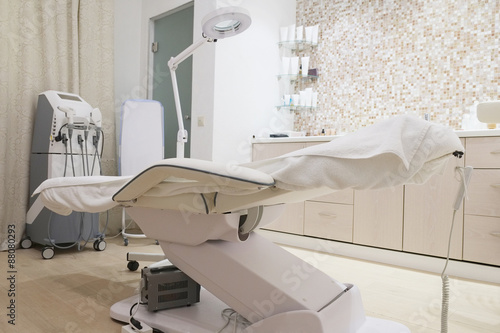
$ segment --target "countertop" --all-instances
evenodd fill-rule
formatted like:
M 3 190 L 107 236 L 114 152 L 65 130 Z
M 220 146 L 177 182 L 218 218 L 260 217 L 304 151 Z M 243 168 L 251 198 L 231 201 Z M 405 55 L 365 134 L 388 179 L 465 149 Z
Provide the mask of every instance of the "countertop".
M 268 137 L 264 138 L 254 138 L 251 143 L 276 143 L 309 142 L 325 142 L 330 141 L 334 139 L 340 135 L 336 135 L 334 136 L 312 136 L 292 137 L 288 137 L 272 138 Z M 481 137 L 500 136 L 500 129 L 480 129 L 476 130 L 459 130 L 455 131 L 458 137 L 465 137 L 463 138 L 472 137 Z

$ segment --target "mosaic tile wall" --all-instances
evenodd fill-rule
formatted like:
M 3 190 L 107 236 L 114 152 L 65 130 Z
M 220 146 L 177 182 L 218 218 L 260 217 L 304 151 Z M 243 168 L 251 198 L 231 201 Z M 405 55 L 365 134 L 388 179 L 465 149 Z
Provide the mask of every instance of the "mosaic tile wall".
M 461 129 L 462 117 L 476 102 L 500 99 L 500 0 L 389 0 L 297 0 L 297 25 L 311 26 L 319 23 L 319 46 L 311 52 L 310 68 L 319 67 L 320 77 L 316 82 L 304 84 L 319 92 L 318 107 L 315 111 L 296 111 L 293 130 L 305 131 L 310 135 L 324 128 L 340 133 L 353 130 L 390 116 L 404 114 L 413 114 L 423 118 L 427 113 L 431 121 L 447 125 L 455 129 Z

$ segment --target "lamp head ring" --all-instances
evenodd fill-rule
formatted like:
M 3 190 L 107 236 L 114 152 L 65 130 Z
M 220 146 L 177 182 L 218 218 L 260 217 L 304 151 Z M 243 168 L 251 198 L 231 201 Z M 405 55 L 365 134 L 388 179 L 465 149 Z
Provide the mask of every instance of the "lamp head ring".
M 238 7 L 224 7 L 214 11 L 205 16 L 202 21 L 202 29 L 204 34 L 208 37 L 214 39 L 221 39 L 239 34 L 246 30 L 251 25 L 251 19 L 249 13 L 245 9 Z

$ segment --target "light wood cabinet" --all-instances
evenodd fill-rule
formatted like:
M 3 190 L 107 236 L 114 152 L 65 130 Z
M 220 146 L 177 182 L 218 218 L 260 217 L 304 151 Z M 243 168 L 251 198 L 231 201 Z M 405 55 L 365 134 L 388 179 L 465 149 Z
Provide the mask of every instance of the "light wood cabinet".
M 265 226 L 264 229 L 266 229 L 300 235 L 304 234 L 304 202 L 298 203 L 287 204 L 282 215 L 275 221 Z M 252 160 L 257 161 L 272 158 L 294 151 L 301 149 L 306 147 L 306 143 L 262 143 L 264 144 L 254 143 L 252 150 Z
M 304 235 L 322 238 L 352 243 L 353 239 L 353 190 L 348 189 L 340 191 L 334 192 L 330 194 L 321 196 L 305 202 L 305 212 Z
M 256 161 L 268 159 L 272 158 L 294 151 L 301 149 L 306 147 L 306 143 L 254 143 L 252 147 L 252 161 Z
M 476 169 L 487 168 L 500 168 L 500 137 L 476 137 L 472 138 L 466 138 L 466 152 L 465 156 L 466 160 L 466 164 L 472 166 Z
M 456 166 L 464 166 L 464 159 L 450 158 L 443 173 L 434 175 L 423 185 L 406 185 L 405 190 L 403 251 L 443 257 L 447 257 L 448 243 L 453 217 L 455 199 L 460 186 L 459 175 L 456 171 Z M 463 204 L 455 215 L 450 251 L 450 257 L 456 259 L 462 259 L 463 215 Z
M 348 242 L 352 242 L 353 216 L 353 206 L 349 205 L 326 203 L 322 202 L 306 201 L 305 204 L 305 215 L 304 234 L 310 236 Z
M 314 198 L 313 201 L 327 202 L 341 204 L 347 204 L 352 205 L 354 202 L 354 191 L 351 189 L 347 189 L 343 190 L 334 192 Z
M 500 266 L 500 137 L 474 137 L 463 139 L 466 149 L 465 159 L 451 158 L 443 173 L 434 176 L 423 185 L 408 185 L 379 190 L 358 191 L 348 190 L 339 191 L 297 204 L 288 205 L 281 219 L 265 227 L 272 230 L 363 245 L 441 257 L 446 256 L 450 229 L 453 215 L 453 207 L 460 184 L 458 175 L 455 171 L 457 166 L 471 165 L 474 169 L 465 204 L 456 212 L 450 252 L 451 258 Z M 253 143 L 253 160 L 272 158 L 296 150 L 317 144 L 322 142 L 295 142 L 291 143 Z
M 270 223 L 262 228 L 265 229 L 283 232 L 300 235 L 304 235 L 304 202 L 300 203 L 291 203 L 287 204 L 282 215 L 275 221 Z
M 403 220 L 403 185 L 389 188 L 377 190 L 371 190 L 355 191 L 354 196 L 354 232 L 353 243 L 372 246 L 396 250 L 402 250 Z
M 500 265 L 500 137 L 487 137 L 485 138 L 467 138 L 466 143 L 466 164 L 474 167 L 465 203 L 464 228 L 463 251 L 463 260 L 478 262 L 495 265 Z
M 464 229 L 464 260 L 478 262 L 500 266 L 500 217 L 478 216 L 471 215 L 466 217 Z
M 465 214 L 470 215 L 495 216 L 500 217 L 500 169 L 476 169 L 473 170 L 471 181 L 468 189 Z

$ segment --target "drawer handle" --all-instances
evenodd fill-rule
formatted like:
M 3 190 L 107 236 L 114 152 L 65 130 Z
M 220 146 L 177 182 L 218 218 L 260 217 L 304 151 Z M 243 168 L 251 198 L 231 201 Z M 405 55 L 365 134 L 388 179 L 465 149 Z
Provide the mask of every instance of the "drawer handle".
M 494 188 L 500 188 L 500 184 L 491 184 L 490 186 Z
M 500 154 L 500 150 L 494 150 L 496 151 L 491 151 L 490 154 Z
M 490 235 L 496 237 L 500 237 L 500 232 L 491 232 Z
M 329 218 L 336 218 L 337 216 L 336 214 L 327 212 L 319 212 L 318 215 L 322 217 Z

